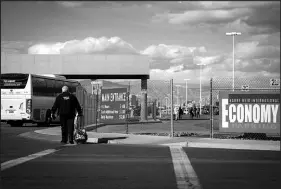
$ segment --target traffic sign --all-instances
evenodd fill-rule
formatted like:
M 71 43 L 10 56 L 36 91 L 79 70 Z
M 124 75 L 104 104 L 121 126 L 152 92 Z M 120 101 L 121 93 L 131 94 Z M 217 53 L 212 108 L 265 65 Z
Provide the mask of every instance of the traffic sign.
M 249 85 L 242 85 L 241 90 L 242 91 L 249 91 Z
M 280 86 L 280 79 L 270 79 L 270 86 Z

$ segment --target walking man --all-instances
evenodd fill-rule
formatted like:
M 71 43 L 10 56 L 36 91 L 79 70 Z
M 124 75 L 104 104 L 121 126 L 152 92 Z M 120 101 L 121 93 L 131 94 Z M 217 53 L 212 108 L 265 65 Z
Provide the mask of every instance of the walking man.
M 76 96 L 70 93 L 68 87 L 63 85 L 62 90 L 62 94 L 58 95 L 52 108 L 52 116 L 53 118 L 57 110 L 60 117 L 61 128 L 62 138 L 61 143 L 65 143 L 65 145 L 69 139 L 69 144 L 74 144 L 74 140 L 73 142 L 74 136 L 74 119 L 76 114 L 76 110 L 78 112 L 78 116 L 82 116 L 82 110 L 80 105 Z

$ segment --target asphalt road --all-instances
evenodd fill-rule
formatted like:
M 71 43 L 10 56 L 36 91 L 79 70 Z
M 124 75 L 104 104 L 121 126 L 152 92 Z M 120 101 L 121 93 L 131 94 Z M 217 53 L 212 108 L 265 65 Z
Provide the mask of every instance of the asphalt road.
M 30 130 L 39 129 L 34 127 L 20 128 L 12 128 L 1 124 L 1 162 L 11 159 L 24 156 L 44 150 L 56 148 L 61 150 L 54 153 L 27 162 L 5 170 L 1 172 L 1 188 L 6 189 L 30 188 L 43 189 L 79 188 L 84 189 L 90 188 L 107 189 L 142 189 L 146 188 L 157 189 L 176 189 L 177 185 L 170 151 L 168 147 L 137 145 L 91 144 L 72 146 L 60 148 L 62 146 L 56 142 L 41 141 L 29 139 L 21 138 L 16 135 Z M 280 187 L 280 152 L 239 150 L 211 149 L 184 148 L 199 179 L 201 184 L 204 189 L 223 189 L 240 188 L 250 189 L 267 188 L 274 189 Z
M 40 127 L 40 128 L 30 124 L 29 126 L 19 127 L 10 127 L 10 126 L 6 124 L 1 122 L 1 150 L 0 148 L 1 154 L 0 152 L 1 158 L 1 163 L 9 160 L 14 159 L 38 152 L 44 150 L 61 146 L 61 145 L 56 142 L 53 142 L 37 140 L 23 138 L 18 136 L 19 134 L 39 129 L 43 129 L 47 127 Z
M 184 148 L 197 175 L 204 189 L 262 189 L 266 188 L 271 189 L 280 188 L 281 184 L 280 179 L 281 172 L 279 167 L 280 165 L 280 151 L 256 151 L 250 150 L 216 149 L 185 148 Z

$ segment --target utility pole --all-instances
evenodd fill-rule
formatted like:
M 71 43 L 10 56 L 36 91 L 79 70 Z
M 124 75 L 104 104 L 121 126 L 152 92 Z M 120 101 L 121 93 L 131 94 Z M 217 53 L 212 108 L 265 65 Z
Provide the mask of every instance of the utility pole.
M 173 80 L 172 78 L 170 82 L 171 92 L 171 137 L 175 136 L 174 135 L 174 131 L 173 116 Z
M 126 119 L 126 134 L 128 134 L 128 122 L 129 116 L 130 106 L 129 108 L 130 104 L 130 82 L 129 80 L 129 85 L 127 95 L 127 104 Z
M 97 84 L 97 88 L 96 92 L 97 90 L 96 99 L 96 126 L 95 130 L 97 133 L 98 124 L 97 126 L 98 122 L 97 119 L 98 121 L 98 109 L 99 99 L 98 101 L 99 95 L 99 84 Z
M 235 42 L 235 36 L 237 35 L 241 35 L 241 32 L 229 32 L 231 33 L 226 33 L 227 36 L 232 36 L 233 40 L 233 82 L 232 87 L 234 92 L 234 74 L 235 60 L 234 53 L 235 55 L 235 45 L 234 40 Z

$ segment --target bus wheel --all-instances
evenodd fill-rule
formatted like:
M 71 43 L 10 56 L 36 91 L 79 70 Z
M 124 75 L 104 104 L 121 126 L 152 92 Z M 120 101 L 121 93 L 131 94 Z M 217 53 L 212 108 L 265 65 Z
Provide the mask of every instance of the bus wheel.
M 48 127 L 49 127 L 52 121 L 51 114 L 51 110 L 47 110 L 46 115 L 45 125 Z
M 45 118 L 45 120 L 46 121 L 37 123 L 37 126 L 40 127 L 49 127 L 51 122 L 51 114 L 50 110 L 47 110 Z
M 10 121 L 12 122 L 7 123 L 11 125 L 11 127 L 22 127 L 23 126 L 23 122 L 21 121 Z

